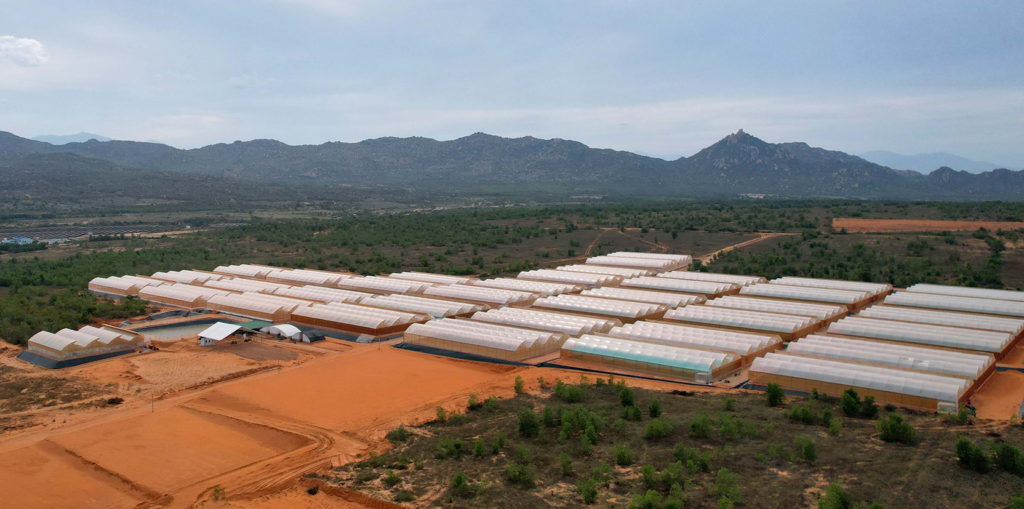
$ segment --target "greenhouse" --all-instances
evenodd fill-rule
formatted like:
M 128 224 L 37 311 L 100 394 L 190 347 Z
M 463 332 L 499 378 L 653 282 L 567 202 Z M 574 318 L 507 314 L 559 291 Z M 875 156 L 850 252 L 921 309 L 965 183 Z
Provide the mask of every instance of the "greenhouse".
M 188 270 L 177 271 L 157 272 L 152 275 L 152 278 L 172 282 L 191 284 L 201 284 L 210 280 L 218 280 L 226 277 L 218 274 Z
M 361 304 L 369 306 L 427 314 L 435 318 L 441 318 L 461 316 L 468 316 L 476 312 L 484 310 L 486 306 L 475 303 L 436 299 L 403 295 L 390 295 L 386 296 L 374 296 L 363 300 Z
M 634 268 L 652 270 L 659 272 L 663 272 L 675 270 L 681 267 L 677 262 L 671 260 L 634 257 L 625 257 L 606 255 L 586 259 L 585 264 L 589 265 Z
M 105 325 L 101 327 L 85 326 L 78 330 L 64 329 L 55 334 L 44 331 L 39 332 L 29 339 L 26 350 L 21 353 L 18 358 L 36 365 L 52 369 L 67 367 L 131 352 L 143 343 L 141 334 L 110 326 Z
M 860 362 L 968 378 L 972 380 L 977 380 L 996 364 L 992 354 L 969 353 L 949 350 L 829 336 L 812 335 L 789 344 L 786 353 L 847 361 Z
M 1024 303 L 1005 300 L 987 299 L 907 292 L 897 292 L 886 297 L 884 301 L 886 305 L 972 313 L 1017 317 L 1024 318 Z
M 934 411 L 939 410 L 956 412 L 959 403 L 970 387 L 970 381 L 965 379 L 876 366 L 790 355 L 772 353 L 755 360 L 750 369 L 750 382 L 762 386 L 776 382 L 785 389 L 807 393 L 814 391 L 838 398 L 849 388 L 855 389 L 860 396 L 873 396 L 878 403 L 888 403 Z
M 572 284 L 532 281 L 510 278 L 494 278 L 496 279 L 480 280 L 473 282 L 473 286 L 505 289 L 526 292 L 537 293 L 547 296 L 552 296 L 567 293 L 578 293 L 587 288 L 587 285 L 578 285 Z
M 238 292 L 259 292 L 261 291 L 272 292 L 278 289 L 287 288 L 289 286 L 278 283 L 267 281 L 235 278 L 237 279 L 227 279 L 207 281 L 202 285 L 207 287 Z
M 80 351 L 81 347 L 71 338 L 54 334 L 46 331 L 40 331 L 34 335 L 28 340 L 27 345 L 28 350 L 41 355 L 52 358 L 62 358 L 72 353 Z
M 757 284 L 741 288 L 740 294 L 746 296 L 814 302 L 845 305 L 852 311 L 859 309 L 871 303 L 872 297 L 870 293 L 866 292 L 782 285 L 770 284 Z
M 411 325 L 428 321 L 431 317 L 425 314 L 375 308 L 356 304 L 331 303 L 323 305 L 316 305 L 296 309 L 291 315 L 291 321 L 303 325 L 346 333 L 353 336 L 366 335 L 374 338 L 400 333 Z
M 733 353 L 742 358 L 744 364 L 749 364 L 755 358 L 771 351 L 781 349 L 783 345 L 782 339 L 777 335 L 757 334 L 655 322 L 637 322 L 612 329 L 607 335 L 611 336 L 652 343 Z
M 975 329 L 998 331 L 1010 333 L 1016 337 L 1024 333 L 1024 319 L 1010 318 L 1003 318 L 977 314 L 963 313 L 953 313 L 895 306 L 878 305 L 867 308 L 858 313 L 858 317 L 892 320 L 925 324 L 944 325 Z
M 269 321 L 273 323 L 282 323 L 288 321 L 290 314 L 281 304 L 252 299 L 240 294 L 233 294 L 221 296 L 215 296 L 208 299 L 206 307 L 208 309 L 249 318 Z
M 64 337 L 73 340 L 78 348 L 82 350 L 93 349 L 103 346 L 100 342 L 98 337 L 82 332 L 67 328 L 63 328 L 55 334 Z
M 539 269 L 539 270 L 525 271 L 519 273 L 517 279 L 570 284 L 577 285 L 585 285 L 590 288 L 605 286 L 618 286 L 623 280 L 622 276 L 610 274 L 601 274 L 561 271 L 545 269 Z
M 335 287 L 340 280 L 358 276 L 322 271 L 300 270 L 276 270 L 271 272 L 266 275 L 266 280 L 289 285 L 313 285 L 329 287 Z
M 288 297 L 266 293 L 246 292 L 240 296 L 257 301 L 270 303 L 279 305 L 286 311 L 291 312 L 298 308 L 311 306 L 317 302 L 303 299 Z
M 698 294 L 704 295 L 709 298 L 713 298 L 737 293 L 741 287 L 737 284 L 716 282 L 686 280 L 658 277 L 640 277 L 624 281 L 621 286 L 630 288 Z
M 779 335 L 784 340 L 789 341 L 809 334 L 821 328 L 822 322 L 816 318 L 807 316 L 791 315 L 720 307 L 698 306 L 689 306 L 672 310 L 665 314 L 664 319 L 669 321 L 724 328 L 754 331 Z
M 907 288 L 906 291 L 913 293 L 931 294 L 984 299 L 1005 300 L 1009 301 L 1024 302 L 1024 292 L 1011 290 L 1006 290 L 979 288 L 926 284 L 916 284 Z
M 668 261 L 670 264 L 666 270 L 674 270 L 683 269 L 689 266 L 692 262 L 692 257 L 688 255 L 671 254 L 661 253 L 644 253 L 624 251 L 610 253 L 606 256 L 612 257 L 627 258 L 635 258 L 660 261 Z
M 604 336 L 586 335 L 579 338 L 573 338 L 566 341 L 561 350 L 561 359 L 585 364 L 602 366 L 608 369 L 642 373 L 660 376 L 683 378 L 709 383 L 721 376 L 740 368 L 741 360 L 735 354 L 664 345 Z
M 1012 342 L 1013 335 L 1003 332 L 987 331 L 946 326 L 911 323 L 856 317 L 847 317 L 828 326 L 828 333 L 909 343 L 994 353 L 999 359 Z
M 391 274 L 387 277 L 416 281 L 445 285 L 460 284 L 471 284 L 477 279 L 468 277 L 445 275 L 410 271 L 405 272 Z
M 618 287 L 614 288 L 609 287 L 582 291 L 579 295 L 583 296 L 662 304 L 673 308 L 706 302 L 707 298 L 702 295 L 693 294 L 673 293 L 658 291 L 637 290 Z
M 672 271 L 659 274 L 658 277 L 697 281 L 725 283 L 736 284 L 742 286 L 748 286 L 761 283 L 766 283 L 768 279 L 758 276 L 735 275 L 716 273 L 688 271 Z
M 766 312 L 814 317 L 828 323 L 846 317 L 848 313 L 847 307 L 840 305 L 818 304 L 796 301 L 790 301 L 742 296 L 728 296 L 711 300 L 705 303 L 706 306 Z
M 142 288 L 149 286 L 156 286 L 170 284 L 165 281 L 144 277 L 125 275 L 127 276 L 100 278 L 94 278 L 88 284 L 89 290 L 95 293 L 119 296 L 137 295 Z
M 247 277 L 257 279 L 264 279 L 269 273 L 280 269 L 269 267 L 254 265 L 245 264 L 241 265 L 219 266 L 213 270 L 214 273 L 223 275 Z
M 577 265 L 560 266 L 555 268 L 555 270 L 563 271 L 602 274 L 619 275 L 625 279 L 643 276 L 652 276 L 657 274 L 657 270 L 649 269 L 622 267 L 615 267 L 596 265 L 577 264 Z
M 492 307 L 506 306 L 523 307 L 532 304 L 537 298 L 537 294 L 528 292 L 484 287 L 473 285 L 449 285 L 428 288 L 424 293 L 425 296 L 469 302 L 485 304 Z
M 408 344 L 510 361 L 520 361 L 552 353 L 557 352 L 568 336 L 562 333 L 556 332 L 531 330 L 487 323 L 471 320 L 442 319 L 409 327 L 404 336 L 403 344 Z
M 315 286 L 296 286 L 275 289 L 273 295 L 283 296 L 329 303 L 330 302 L 355 303 L 359 302 L 374 295 L 375 294 Z
M 425 290 L 434 286 L 432 283 L 374 276 L 356 277 L 342 280 L 337 283 L 337 286 L 342 289 L 385 295 L 394 294 L 400 294 L 419 295 L 423 294 Z
M 206 307 L 207 300 L 214 295 L 227 295 L 233 293 L 228 291 L 180 283 L 157 286 L 151 286 L 141 289 L 139 293 L 139 298 L 152 303 L 188 309 L 200 309 Z
M 615 318 L 625 323 L 631 323 L 638 320 L 661 318 L 669 308 L 665 305 L 652 303 L 620 300 L 572 295 L 561 295 L 559 296 L 542 298 L 535 301 L 533 307 L 572 313 L 601 316 Z
M 104 325 L 100 328 L 89 326 L 83 326 L 78 331 L 97 337 L 102 345 L 107 346 L 115 346 L 123 344 L 138 344 L 142 343 L 143 337 L 141 334 L 108 325 Z
M 472 320 L 532 329 L 564 333 L 571 337 L 578 337 L 583 334 L 604 333 L 621 324 L 620 320 L 541 311 L 532 309 L 510 308 L 501 308 L 483 312 L 479 312 L 472 315 Z
M 770 281 L 771 284 L 828 289 L 866 292 L 875 297 L 887 295 L 893 291 L 893 287 L 889 284 L 823 279 L 796 277 L 782 277 Z

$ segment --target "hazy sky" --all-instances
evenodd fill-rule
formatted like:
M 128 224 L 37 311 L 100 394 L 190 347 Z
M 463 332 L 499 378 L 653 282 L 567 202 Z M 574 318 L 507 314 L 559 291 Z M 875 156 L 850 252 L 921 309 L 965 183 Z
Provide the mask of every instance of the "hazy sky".
M 731 1 L 669 2 L 470 1 L 407 2 L 398 0 L 130 1 L 0 1 L 0 128 L 24 136 L 92 132 L 120 139 L 157 140 L 181 147 L 271 137 L 292 144 L 351 141 L 384 136 L 424 136 L 448 140 L 481 131 L 499 135 L 572 138 L 590 145 L 662 155 L 689 155 L 740 128 L 770 142 L 797 141 L 848 152 L 887 150 L 908 154 L 941 151 L 1024 168 L 1024 3 L 1020 1 Z

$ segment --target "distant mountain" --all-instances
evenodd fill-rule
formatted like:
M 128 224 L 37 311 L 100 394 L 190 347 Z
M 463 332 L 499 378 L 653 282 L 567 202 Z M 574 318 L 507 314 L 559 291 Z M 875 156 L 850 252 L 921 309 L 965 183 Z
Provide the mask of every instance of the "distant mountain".
M 353 143 L 330 142 L 319 145 L 292 146 L 273 140 L 238 141 L 183 151 L 163 144 L 122 141 L 71 143 L 59 147 L 0 132 L 0 162 L 32 155 L 64 153 L 113 164 L 120 168 L 137 168 L 173 174 L 197 175 L 280 186 L 280 190 L 298 187 L 320 190 L 336 186 L 425 191 L 434 193 L 463 192 L 517 195 L 538 192 L 624 196 L 731 197 L 750 194 L 763 194 L 781 197 L 820 197 L 979 200 L 983 199 L 1024 200 L 1024 172 L 997 170 L 976 175 L 942 168 L 927 175 L 912 171 L 892 169 L 846 153 L 811 147 L 804 143 L 768 143 L 740 130 L 690 157 L 670 161 L 620 151 L 590 148 L 580 142 L 558 139 L 545 140 L 529 137 L 510 139 L 479 133 L 447 142 L 424 138 L 382 138 Z M 44 165 L 36 164 L 37 171 L 48 171 Z
M 881 165 L 898 169 L 911 170 L 923 173 L 928 173 L 940 167 L 946 167 L 961 171 L 966 171 L 972 173 L 979 173 L 1005 167 L 992 163 L 970 160 L 953 154 L 942 152 L 912 155 L 903 155 L 886 151 L 871 151 L 859 155 L 866 160 Z
M 68 143 L 85 142 L 90 140 L 94 140 L 102 142 L 111 141 L 111 139 L 103 136 L 84 132 L 79 132 L 81 133 L 70 135 L 42 135 L 31 138 L 32 140 L 49 143 L 55 145 L 63 145 Z

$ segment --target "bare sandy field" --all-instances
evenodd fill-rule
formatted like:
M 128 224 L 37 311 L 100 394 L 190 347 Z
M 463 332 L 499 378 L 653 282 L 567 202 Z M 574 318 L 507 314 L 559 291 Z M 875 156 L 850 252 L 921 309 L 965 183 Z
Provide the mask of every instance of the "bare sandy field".
M 990 379 L 986 381 L 979 391 L 972 398 L 972 403 L 977 409 L 977 417 L 984 419 L 1007 420 L 1012 416 L 1016 416 L 1024 395 L 1024 374 L 1017 371 L 995 372 Z
M 949 220 L 880 219 L 850 218 L 833 218 L 832 227 L 837 230 L 845 228 L 847 232 L 854 233 L 877 232 L 930 232 L 953 231 L 973 231 L 983 227 L 990 230 L 1013 230 L 1024 228 L 1024 222 L 957 221 Z

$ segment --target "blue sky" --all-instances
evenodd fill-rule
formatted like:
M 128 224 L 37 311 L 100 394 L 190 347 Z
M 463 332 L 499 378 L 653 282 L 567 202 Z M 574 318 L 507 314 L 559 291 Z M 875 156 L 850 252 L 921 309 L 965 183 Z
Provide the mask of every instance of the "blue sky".
M 551 2 L 299 0 L 138 2 L 0 1 L 0 129 L 26 136 L 91 132 L 122 139 L 154 139 L 181 147 L 271 137 L 292 144 L 352 141 L 384 136 L 424 136 L 447 140 L 481 131 L 499 135 L 575 139 L 592 146 L 666 155 L 688 155 L 741 128 L 770 142 L 795 141 L 855 153 L 881 149 L 908 154 L 939 151 L 1024 168 L 1024 2 L 871 1 Z

